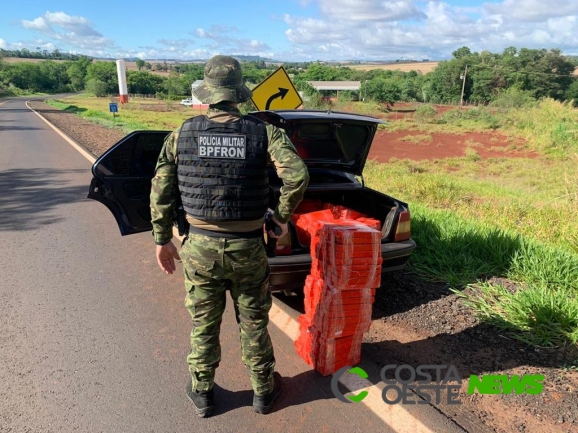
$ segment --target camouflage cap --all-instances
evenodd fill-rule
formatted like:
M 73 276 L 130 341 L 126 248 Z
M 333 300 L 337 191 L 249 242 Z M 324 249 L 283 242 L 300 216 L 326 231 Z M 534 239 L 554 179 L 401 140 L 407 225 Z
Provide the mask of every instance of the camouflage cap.
M 211 58 L 206 65 L 204 71 L 204 82 L 200 86 L 193 90 L 193 95 L 198 98 L 201 102 L 209 104 L 215 104 L 222 101 L 229 101 L 239 103 L 249 100 L 252 96 L 252 91 L 244 84 L 242 74 L 241 66 L 237 60 L 229 56 L 218 55 Z

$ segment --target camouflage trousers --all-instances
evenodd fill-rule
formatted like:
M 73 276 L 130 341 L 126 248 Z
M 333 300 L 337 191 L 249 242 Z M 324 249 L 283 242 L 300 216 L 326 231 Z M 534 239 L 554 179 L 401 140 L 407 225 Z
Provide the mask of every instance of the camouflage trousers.
M 268 286 L 269 280 L 269 268 L 262 238 L 250 239 L 229 239 L 212 237 L 191 233 L 184 242 L 180 254 L 182 260 L 187 293 L 185 304 L 192 318 L 191 350 L 187 358 L 194 390 L 203 391 L 213 388 L 215 372 L 221 360 L 220 329 L 226 302 L 226 291 L 229 290 L 234 304 L 236 319 L 240 329 L 240 338 L 242 349 L 242 359 L 249 371 L 253 389 L 256 394 L 266 394 L 273 390 L 273 376 L 275 361 L 272 345 L 268 331 L 268 314 L 272 304 L 271 293 Z

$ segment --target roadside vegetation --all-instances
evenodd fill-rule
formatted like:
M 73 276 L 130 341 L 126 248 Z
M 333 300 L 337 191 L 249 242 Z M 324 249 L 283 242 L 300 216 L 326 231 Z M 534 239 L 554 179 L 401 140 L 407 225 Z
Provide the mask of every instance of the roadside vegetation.
M 578 80 L 572 74 L 576 60 L 564 57 L 558 50 L 505 49 L 503 53 L 473 53 L 464 47 L 455 52 L 452 60 L 441 62 L 433 72 L 426 74 L 380 70 L 364 71 L 315 63 L 285 65 L 298 88 L 309 97 L 304 107 L 349 111 L 382 117 L 411 110 L 412 115 L 389 121 L 385 128 L 391 131 L 411 131 L 401 139 L 411 144 L 427 145 L 434 133 L 466 134 L 472 132 L 497 132 L 508 137 L 511 144 L 506 150 L 517 149 L 534 152 L 535 158 L 480 158 L 475 140 L 465 141 L 468 148 L 464 157 L 429 161 L 394 160 L 387 165 L 369 161 L 363 173 L 368 186 L 396 196 L 410 203 L 412 211 L 413 235 L 419 246 L 410 263 L 411 270 L 421 278 L 449 283 L 481 319 L 534 346 L 578 348 L 578 112 L 572 107 L 578 94 Z M 50 103 L 55 106 L 106 126 L 129 131 L 137 129 L 173 129 L 186 118 L 200 112 L 171 101 L 189 95 L 190 83 L 202 77 L 202 65 L 181 65 L 166 77 L 151 78 L 148 70 L 128 73 L 129 93 L 154 93 L 158 100 L 132 98 L 130 104 L 119 106 L 120 114 L 114 119 L 108 108 L 110 97 L 98 98 L 81 95 Z M 35 76 L 22 66 L 0 65 L 0 91 L 17 88 L 25 91 L 88 90 L 92 95 L 118 92 L 113 62 L 95 62 L 83 58 L 59 63 L 66 66 L 58 75 L 55 61 L 45 66 L 53 86 L 14 85 Z M 316 92 L 306 82 L 312 80 L 360 80 L 363 88 L 357 93 L 340 92 L 340 101 L 328 100 L 333 95 Z M 257 62 L 244 62 L 247 82 L 257 84 L 277 67 Z M 461 85 L 465 82 L 464 102 L 478 107 L 442 110 L 435 104 L 460 100 Z M 467 64 L 468 72 L 465 81 L 459 77 Z M 242 110 L 249 111 L 252 107 L 247 103 Z
M 397 160 L 388 164 L 368 163 L 364 173 L 367 185 L 385 192 L 391 191 L 410 202 L 412 211 L 412 234 L 419 246 L 411 261 L 411 269 L 423 278 L 436 281 L 448 282 L 481 319 L 511 333 L 513 337 L 532 345 L 548 347 L 564 346 L 575 351 L 578 345 L 578 112 L 568 104 L 546 99 L 521 108 L 496 111 L 479 116 L 471 113 L 464 116 L 452 111 L 423 120 L 404 120 L 402 129 L 442 130 L 447 127 L 450 132 L 482 131 L 497 122 L 497 130 L 513 137 L 524 137 L 524 147 L 540 153 L 539 158 L 493 158 L 478 160 L 467 153 L 465 157 L 430 161 Z
M 116 128 L 128 133 L 135 130 L 157 129 L 166 130 L 172 130 L 179 126 L 186 118 L 202 113 L 198 109 L 182 106 L 178 102 L 149 99 L 132 98 L 129 104 L 118 104 L 119 113 L 115 116 L 109 112 L 109 104 L 113 99 L 91 97 L 87 94 L 71 96 L 64 99 L 47 101 L 50 105 L 68 112 L 74 113 L 83 118 L 110 128 Z

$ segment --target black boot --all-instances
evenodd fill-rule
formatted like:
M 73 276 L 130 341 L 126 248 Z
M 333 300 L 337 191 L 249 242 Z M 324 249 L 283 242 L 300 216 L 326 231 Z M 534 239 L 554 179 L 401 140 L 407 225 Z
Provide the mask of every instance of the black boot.
M 186 393 L 188 397 L 192 402 L 194 406 L 196 415 L 203 418 L 210 417 L 214 412 L 214 393 L 212 388 L 210 391 L 192 391 L 192 380 L 190 377 L 186 389 Z
M 282 391 L 282 379 L 279 373 L 275 372 L 273 375 L 274 381 L 274 388 L 272 392 L 268 394 L 264 395 L 254 395 L 253 404 L 253 408 L 255 412 L 262 414 L 267 414 L 271 412 L 273 408 L 275 402 L 280 395 Z

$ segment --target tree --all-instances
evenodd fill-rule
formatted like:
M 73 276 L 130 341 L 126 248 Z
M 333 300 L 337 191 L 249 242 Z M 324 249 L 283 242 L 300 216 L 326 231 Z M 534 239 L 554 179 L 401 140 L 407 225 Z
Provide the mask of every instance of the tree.
M 166 78 L 144 71 L 129 71 L 127 79 L 127 84 L 129 93 L 146 94 L 156 94 L 162 87 L 162 85 Z
M 144 67 L 146 62 L 145 61 L 141 59 L 137 59 L 136 61 L 136 65 L 139 71 Z
M 574 106 L 578 106 L 578 79 L 575 79 L 572 83 L 568 88 L 566 92 L 565 99 L 569 101 L 572 100 L 574 105 Z
M 396 102 L 400 101 L 401 97 L 401 89 L 398 81 L 392 78 L 383 78 L 379 77 L 367 83 L 367 95 L 374 100 L 392 105 Z
M 436 103 L 447 103 L 452 101 L 456 102 L 460 100 L 463 81 L 463 76 L 466 63 L 464 59 L 452 59 L 454 60 L 440 62 L 436 68 L 428 75 L 430 86 L 430 101 Z M 464 95 L 464 100 L 468 100 L 472 81 L 472 74 L 468 73 L 466 80 L 466 85 Z
M 104 61 L 98 61 L 90 64 L 87 69 L 86 81 L 88 85 L 88 80 L 94 79 L 101 82 L 106 84 L 107 89 L 107 93 L 118 93 L 118 78 L 117 74 L 116 65 L 114 62 Z
M 452 53 L 452 56 L 456 59 L 461 59 L 469 57 L 472 54 L 470 48 L 464 46 L 456 50 Z
M 171 72 L 168 78 L 163 84 L 166 93 L 169 99 L 173 99 L 177 97 L 188 95 L 190 92 L 190 87 L 182 79 L 177 73 Z
M 107 96 L 108 92 L 108 85 L 104 82 L 95 78 L 89 78 L 86 83 L 86 90 L 90 93 L 94 94 L 97 97 L 103 97 Z
M 75 91 L 80 91 L 84 89 L 85 83 L 85 78 L 87 74 L 87 69 L 92 61 L 90 58 L 84 57 L 76 61 L 69 63 L 67 68 L 67 72 L 71 85 L 72 89 Z
M 263 67 L 260 67 L 260 64 L 257 62 L 243 62 L 242 67 L 242 71 L 244 80 L 251 83 L 256 84 L 260 83 L 268 76 L 270 71 L 266 70 L 263 62 Z

